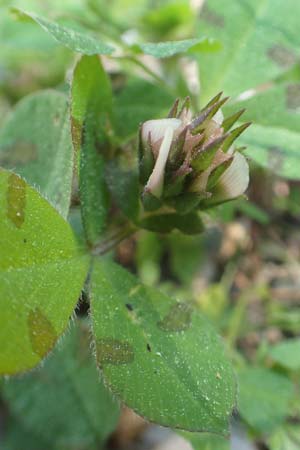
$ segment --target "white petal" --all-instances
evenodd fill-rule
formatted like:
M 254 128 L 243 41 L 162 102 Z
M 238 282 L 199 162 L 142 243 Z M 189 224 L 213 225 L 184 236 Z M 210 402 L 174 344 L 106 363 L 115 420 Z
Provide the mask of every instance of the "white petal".
M 213 117 L 213 120 L 219 125 L 221 125 L 224 119 L 224 116 L 220 108 Z
M 149 133 L 151 133 L 151 139 L 153 143 L 164 137 L 166 132 L 167 128 L 171 128 L 173 132 L 178 129 L 181 125 L 181 120 L 174 118 L 165 119 L 151 120 L 145 122 L 142 126 L 142 139 L 145 144 L 148 139 Z
M 243 194 L 246 190 L 248 186 L 249 182 L 249 167 L 246 158 L 240 153 L 235 153 L 233 161 L 227 170 L 223 174 L 220 178 L 217 185 L 218 191 L 219 193 L 218 200 L 222 200 L 231 199 L 235 198 Z
M 151 192 L 154 196 L 160 197 L 162 193 L 164 180 L 164 176 L 165 168 L 171 146 L 173 137 L 174 131 L 172 127 L 168 127 L 165 131 L 163 140 L 159 150 L 158 158 L 157 159 L 152 173 L 146 185 L 145 189 Z
M 182 128 L 183 128 L 191 122 L 192 118 L 192 113 L 190 109 L 188 108 L 184 108 L 180 115 L 179 114 L 179 118 L 182 122 Z

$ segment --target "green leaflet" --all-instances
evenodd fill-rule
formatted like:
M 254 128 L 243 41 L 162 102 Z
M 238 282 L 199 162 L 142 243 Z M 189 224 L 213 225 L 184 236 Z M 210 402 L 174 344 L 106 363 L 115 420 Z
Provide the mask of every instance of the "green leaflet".
M 9 116 L 0 132 L 0 166 L 13 170 L 25 178 L 28 183 L 38 188 L 41 192 L 57 209 L 64 218 L 68 215 L 71 193 L 73 165 L 73 156 L 67 98 L 63 94 L 53 91 L 44 91 L 26 97 L 18 103 L 13 113 Z
M 296 370 L 294 371 L 300 370 L 300 338 L 294 338 L 292 339 L 286 339 L 271 347 L 269 354 L 272 360 L 276 362 L 283 367 L 290 370 Z
M 208 52 L 220 50 L 222 47 L 221 43 L 217 39 L 205 37 L 199 37 L 201 38 L 190 39 L 178 41 L 173 41 L 153 43 L 149 43 L 139 44 L 138 46 L 144 54 L 150 55 L 159 58 L 164 58 L 173 56 L 177 54 L 189 52 L 189 53 L 204 52 Z
M 271 431 L 283 422 L 290 412 L 290 406 L 295 394 L 292 382 L 286 377 L 268 369 L 262 368 L 250 367 L 240 370 L 238 374 L 239 390 L 238 410 L 243 419 L 253 428 L 258 431 L 265 433 Z
M 93 326 L 97 360 L 105 378 L 113 391 L 130 407 L 148 419 L 162 425 L 196 431 L 210 431 L 222 434 L 228 434 L 228 422 L 235 400 L 235 383 L 230 362 L 226 359 L 220 340 L 213 329 L 204 318 L 188 304 L 176 302 L 158 291 L 141 285 L 136 278 L 119 266 L 110 262 L 101 262 L 97 260 L 94 265 L 91 281 L 91 302 Z
M 65 450 L 77 448 L 88 450 L 99 448 L 103 442 L 115 427 L 119 416 L 119 407 L 103 384 L 99 379 L 95 362 L 90 350 L 90 335 L 88 323 L 78 320 L 66 334 L 53 353 L 47 360 L 42 368 L 20 378 L 11 379 L 3 385 L 3 394 L 12 414 L 17 418 L 27 431 L 35 434 L 38 438 L 50 443 L 52 447 L 58 450 L 62 448 Z
M 19 19 L 33 21 L 40 25 L 42 29 L 49 33 L 56 41 L 73 51 L 87 55 L 104 54 L 111 54 L 115 49 L 111 46 L 102 42 L 88 34 L 84 34 L 74 30 L 50 21 L 34 13 L 24 11 L 18 8 L 11 8 L 12 11 Z
M 42 358 L 53 348 L 58 338 L 64 331 L 79 297 L 87 273 L 88 259 L 79 249 L 70 227 L 39 193 L 28 185 L 14 173 L 0 169 L 0 246 L 1 250 L 0 267 L 0 374 L 12 374 L 25 371 L 37 365 Z
M 82 218 L 87 240 L 92 244 L 97 241 L 105 226 L 109 204 L 108 194 L 104 178 L 104 156 L 109 147 L 107 135 L 111 126 L 112 114 L 112 93 L 109 79 L 102 66 L 100 59 L 96 56 L 83 56 L 76 65 L 73 76 L 71 92 L 72 103 L 71 108 L 72 135 L 74 148 L 80 159 L 79 184 Z
M 281 176 L 292 179 L 300 179 L 300 123 L 299 119 L 300 97 L 300 83 L 288 83 L 277 85 L 247 100 L 232 103 L 229 107 L 225 108 L 225 112 L 231 113 L 238 108 L 247 108 L 242 118 L 253 122 L 252 126 L 243 134 L 239 138 L 239 143 L 248 146 L 246 154 L 257 163 L 273 171 Z
M 300 168 L 299 136 L 298 133 L 287 131 L 287 130 L 270 127 L 264 127 L 260 125 L 253 125 L 245 135 L 239 141 L 247 146 L 247 154 L 260 165 L 274 172 L 283 177 L 293 179 L 300 179 L 300 174 L 299 172 Z
M 223 49 L 215 55 L 202 54 L 198 58 L 201 76 L 201 82 L 204 102 L 216 92 L 224 90 L 226 94 L 234 96 L 246 90 L 253 88 L 279 76 L 295 64 L 299 55 L 300 36 L 298 32 L 298 19 L 300 12 L 300 3 L 293 0 L 241 0 L 230 1 L 226 0 L 210 0 L 204 4 L 198 24 L 199 33 L 219 39 L 223 45 Z

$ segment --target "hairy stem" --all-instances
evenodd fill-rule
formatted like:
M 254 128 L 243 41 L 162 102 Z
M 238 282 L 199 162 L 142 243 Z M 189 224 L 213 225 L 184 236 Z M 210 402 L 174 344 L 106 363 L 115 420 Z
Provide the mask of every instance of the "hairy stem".
M 103 255 L 104 254 L 115 248 L 118 244 L 128 237 L 134 234 L 138 229 L 136 226 L 131 223 L 130 223 L 120 229 L 110 236 L 105 239 L 99 243 L 96 244 L 92 250 L 92 254 L 95 256 Z

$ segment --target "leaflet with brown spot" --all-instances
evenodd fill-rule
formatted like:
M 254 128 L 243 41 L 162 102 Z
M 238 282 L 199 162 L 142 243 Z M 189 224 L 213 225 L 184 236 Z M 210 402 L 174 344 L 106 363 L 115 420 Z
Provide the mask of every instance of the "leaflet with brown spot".
M 193 310 L 191 306 L 186 303 L 181 302 L 172 306 L 168 314 L 157 324 L 160 329 L 167 332 L 176 332 L 183 331 L 189 328 L 191 324 L 192 318 L 192 314 Z
M 22 179 L 13 173 L 8 177 L 7 200 L 7 217 L 17 228 L 21 228 L 24 222 L 25 218 L 26 192 L 26 185 L 23 179 Z
M 274 45 L 274 46 L 267 50 L 267 56 L 279 66 L 284 68 L 288 68 L 296 62 L 296 55 L 289 49 L 278 44 Z
M 125 364 L 132 363 L 134 359 L 134 352 L 133 348 L 129 342 L 125 341 L 121 341 L 116 339 L 110 338 L 103 338 L 97 340 L 96 344 L 97 360 L 100 365 L 106 364 L 119 365 Z
M 39 308 L 35 308 L 29 312 L 27 321 L 29 330 L 29 335 L 33 351 L 39 356 L 42 357 L 46 355 L 54 346 L 57 339 L 57 335 L 56 334 L 53 326 L 47 317 L 41 312 Z
M 22 166 L 38 159 L 38 151 L 36 145 L 25 141 L 18 141 L 7 147 L 1 148 L 0 159 L 0 165 L 4 166 L 8 168 L 13 168 L 17 166 Z
M 295 111 L 299 111 L 300 107 L 300 83 L 295 83 L 293 84 L 289 84 L 286 88 L 286 105 L 288 109 Z

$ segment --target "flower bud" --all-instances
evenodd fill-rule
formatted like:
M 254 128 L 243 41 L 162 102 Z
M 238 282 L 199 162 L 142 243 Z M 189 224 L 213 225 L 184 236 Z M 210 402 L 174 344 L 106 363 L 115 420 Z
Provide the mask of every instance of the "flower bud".
M 235 140 L 251 123 L 246 123 L 232 130 L 232 126 L 240 117 L 244 110 L 238 112 L 224 119 L 221 108 L 228 98 L 221 99 L 222 92 L 211 100 L 194 119 L 192 115 L 187 97 L 179 110 L 179 100 L 176 100 L 169 113 L 168 118 L 157 120 L 149 120 L 141 125 L 139 151 L 140 181 L 142 185 L 142 200 L 146 210 L 153 210 L 168 206 L 169 210 L 181 214 L 186 214 L 195 209 L 200 210 L 241 196 L 248 187 L 249 179 L 249 171 L 248 164 L 244 156 L 233 145 Z

